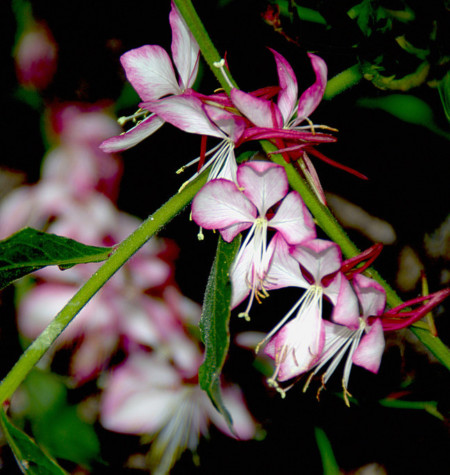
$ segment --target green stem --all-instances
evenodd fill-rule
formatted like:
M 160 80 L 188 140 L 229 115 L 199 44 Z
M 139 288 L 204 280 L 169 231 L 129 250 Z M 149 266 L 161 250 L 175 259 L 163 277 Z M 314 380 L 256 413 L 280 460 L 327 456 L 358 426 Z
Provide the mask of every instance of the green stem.
M 291 164 L 286 164 L 281 155 L 272 154 L 271 159 L 285 168 L 291 188 L 299 192 L 318 224 L 329 237 L 341 247 L 344 256 L 348 258 L 356 256 L 360 251 L 349 238 L 332 214 L 329 209 L 321 204 L 307 184 L 298 174 Z M 190 0 L 174 0 L 180 12 L 198 43 L 202 54 L 224 89 L 228 93 L 230 88 L 223 77 L 213 65 L 220 57 L 195 10 Z M 341 72 L 328 82 L 324 98 L 330 99 L 356 84 L 362 79 L 362 74 L 358 64 Z M 445 366 L 450 370 L 450 350 L 437 337 L 433 337 L 428 331 L 412 326 L 411 330 L 419 339 L 438 359 Z M 372 267 L 365 272 L 382 285 L 386 292 L 387 303 L 391 307 L 395 307 L 401 304 L 402 300 L 392 288 Z M 266 153 L 278 150 L 269 142 L 263 140 L 262 145 Z
M 47 327 L 25 351 L 17 362 L 1 383 L 0 388 L 0 404 L 9 399 L 31 370 L 65 328 L 89 301 L 101 288 L 120 268 L 137 251 L 156 233 L 181 211 L 193 198 L 206 181 L 209 171 L 208 170 L 170 199 L 159 209 L 142 223 L 139 228 L 121 243 L 110 257 L 89 279 L 72 298 Z
M 192 0 L 173 0 L 200 47 L 203 56 L 216 78 L 226 93 L 229 94 L 232 89 L 218 68 L 214 66 L 214 63 L 220 61 L 221 57 L 211 40 L 191 1 Z M 233 79 L 229 76 L 232 83 L 234 83 Z

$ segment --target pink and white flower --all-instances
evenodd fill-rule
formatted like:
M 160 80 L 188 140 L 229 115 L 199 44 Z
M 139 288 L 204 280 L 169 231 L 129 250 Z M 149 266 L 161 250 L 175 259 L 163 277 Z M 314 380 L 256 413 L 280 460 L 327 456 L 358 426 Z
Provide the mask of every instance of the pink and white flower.
M 121 58 L 121 62 L 126 74 L 127 78 L 141 98 L 143 102 L 161 100 L 174 96 L 182 95 L 191 88 L 195 81 L 198 69 L 199 55 L 199 47 L 173 1 L 169 19 L 172 30 L 172 42 L 171 47 L 172 55 L 178 74 L 178 79 L 169 56 L 165 50 L 158 45 L 146 45 L 126 52 Z M 119 119 L 122 124 L 130 120 L 137 121 L 136 125 L 123 134 L 105 140 L 100 147 L 103 151 L 108 153 L 122 151 L 132 147 L 154 133 L 164 124 L 164 120 L 156 114 L 140 109 L 137 113 L 129 117 Z
M 290 249 L 281 242 L 275 254 L 267 277 L 269 281 L 269 289 L 288 287 L 294 286 L 307 289 L 294 306 L 266 337 L 260 345 L 269 340 L 263 352 L 274 359 L 276 366 L 274 374 L 268 382 L 284 396 L 284 390 L 280 388 L 277 383 L 289 380 L 311 368 L 319 359 L 325 343 L 325 326 L 322 317 L 322 302 L 324 294 L 334 306 L 332 317 L 339 320 L 353 320 L 359 316 L 357 299 L 348 281 L 339 270 L 341 266 L 341 252 L 337 245 L 329 241 L 314 239 Z M 292 320 L 288 321 L 295 312 L 297 314 Z
M 213 406 L 207 395 L 195 381 L 188 381 L 183 379 L 175 366 L 171 365 L 168 360 L 156 354 L 133 352 L 125 362 L 111 373 L 105 383 L 101 405 L 101 422 L 107 429 L 118 432 L 132 434 L 147 434 L 154 437 L 150 450 L 149 456 L 152 473 L 167 473 L 185 450 L 195 451 L 199 442 L 199 437 L 207 435 L 210 422 L 214 423 L 226 435 L 244 440 L 254 438 L 256 425 L 245 405 L 241 392 L 237 386 L 225 386 L 222 393 L 225 405 L 230 411 L 236 435 L 232 433 L 221 416 Z
M 342 318 L 338 315 L 333 319 L 336 323 L 325 321 L 325 342 L 321 356 L 315 364 L 315 368 L 308 381 L 331 360 L 330 364 L 322 377 L 322 389 L 347 352 L 347 356 L 342 381 L 345 403 L 349 405 L 348 396 L 350 395 L 347 389 L 352 365 L 355 364 L 374 373 L 378 373 L 385 344 L 383 326 L 379 317 L 384 311 L 386 300 L 385 292 L 382 286 L 372 279 L 359 274 L 353 277 L 354 288 L 357 294 L 361 309 L 361 315 L 350 318 Z M 304 390 L 308 387 L 306 383 Z
M 237 184 L 227 180 L 220 179 L 211 181 L 204 186 L 194 199 L 192 206 L 192 217 L 196 223 L 206 229 L 218 229 L 225 241 L 230 242 L 242 231 L 249 229 L 231 269 L 231 278 L 233 287 L 232 300 L 232 307 L 238 306 L 250 293 L 249 305 L 241 315 L 248 319 L 248 314 L 252 301 L 260 292 L 265 293 L 266 277 L 272 258 L 274 247 L 268 245 L 267 228 L 275 229 L 289 244 L 296 244 L 315 237 L 315 227 L 310 215 L 297 192 L 288 192 L 288 183 L 285 171 L 281 166 L 266 161 L 252 161 L 239 166 L 237 173 Z M 279 207 L 271 217 L 270 209 L 279 202 Z
M 298 100 L 298 85 L 294 71 L 286 59 L 276 51 L 271 49 L 276 61 L 280 89 L 276 105 L 271 101 L 237 89 L 232 89 L 231 97 L 234 104 L 256 127 L 300 130 L 299 125 L 305 120 L 309 121 L 309 117 L 314 111 L 322 99 L 327 81 L 327 66 L 323 59 L 313 54 L 308 54 L 316 77 L 315 83 L 303 92 Z
M 198 162 L 199 166 L 196 174 L 188 180 L 187 184 L 210 165 L 211 167 L 208 180 L 219 178 L 224 178 L 232 181 L 236 181 L 236 171 L 237 167 L 234 150 L 237 143 L 245 130 L 246 124 L 243 118 L 224 109 L 204 102 L 204 98 L 200 98 L 193 95 L 183 95 L 179 96 L 172 96 L 162 100 L 149 102 L 141 104 L 167 122 L 186 132 L 202 135 L 204 137 L 213 137 L 221 140 L 217 145 L 205 153 L 205 157 L 198 157 L 182 167 L 177 173 L 183 172 L 185 168 Z
M 332 135 L 316 131 L 322 129 L 334 131 L 331 127 L 320 125 L 314 125 L 309 118 L 321 101 L 324 93 L 327 81 L 327 67 L 325 62 L 321 57 L 308 53 L 316 78 L 315 82 L 298 97 L 298 83 L 294 72 L 288 61 L 278 52 L 271 50 L 276 60 L 279 83 L 278 102 L 236 89 L 232 89 L 230 95 L 234 105 L 254 126 L 249 126 L 241 137 L 241 141 L 268 139 L 275 144 L 287 163 L 301 159 L 302 171 L 320 200 L 325 203 L 325 196 L 314 167 L 308 156 L 309 153 L 331 165 L 365 179 L 364 175 L 327 157 L 314 148 L 318 144 L 337 141 Z M 306 121 L 309 125 L 300 125 Z

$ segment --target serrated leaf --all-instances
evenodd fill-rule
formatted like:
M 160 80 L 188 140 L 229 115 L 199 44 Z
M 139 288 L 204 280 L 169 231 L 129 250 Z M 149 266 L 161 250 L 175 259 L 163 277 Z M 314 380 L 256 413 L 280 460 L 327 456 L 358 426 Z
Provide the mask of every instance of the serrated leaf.
M 67 475 L 67 472 L 57 464 L 57 462 L 43 452 L 37 444 L 26 434 L 11 423 L 8 419 L 2 408 L 0 411 L 0 423 L 5 437 L 13 452 L 17 462 L 22 472 L 31 475 Z
M 0 290 L 15 280 L 49 265 L 57 265 L 62 269 L 66 269 L 81 263 L 99 262 L 107 259 L 112 250 L 112 248 L 88 246 L 71 239 L 43 232 L 30 228 L 26 228 L 0 242 Z
M 229 279 L 229 270 L 240 244 L 240 235 L 229 244 L 219 237 L 216 254 L 206 288 L 200 325 L 202 340 L 205 345 L 205 359 L 199 370 L 199 383 L 202 389 L 206 391 L 212 402 L 217 409 L 224 417 L 229 427 L 233 431 L 231 417 L 223 402 L 220 389 L 220 375 L 227 356 L 230 341 L 229 328 L 231 293 L 231 283 Z

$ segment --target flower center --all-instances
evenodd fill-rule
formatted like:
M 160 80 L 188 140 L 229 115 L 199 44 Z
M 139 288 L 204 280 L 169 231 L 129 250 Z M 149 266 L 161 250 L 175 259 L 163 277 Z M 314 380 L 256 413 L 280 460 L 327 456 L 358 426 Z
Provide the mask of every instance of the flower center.
M 245 240 L 240 249 L 232 268 L 232 273 L 240 266 L 247 266 L 247 270 L 245 279 L 250 290 L 250 294 L 247 306 L 244 312 L 242 312 L 237 316 L 244 318 L 248 321 L 250 320 L 249 313 L 254 300 L 256 299 L 259 303 L 261 299 L 267 297 L 268 294 L 264 287 L 266 277 L 271 260 L 272 254 L 267 248 L 267 234 L 268 222 L 265 216 L 258 216 L 255 220 L 247 235 Z

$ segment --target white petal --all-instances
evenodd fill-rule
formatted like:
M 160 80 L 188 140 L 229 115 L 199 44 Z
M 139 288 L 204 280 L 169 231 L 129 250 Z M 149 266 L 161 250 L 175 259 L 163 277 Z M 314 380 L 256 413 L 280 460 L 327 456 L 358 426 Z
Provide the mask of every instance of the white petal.
M 258 208 L 259 214 L 263 217 L 270 208 L 284 197 L 288 190 L 288 183 L 286 174 L 283 167 L 266 161 L 253 161 L 243 164 L 238 168 L 237 175 L 237 180 L 240 187 L 247 198 Z
M 199 62 L 199 46 L 188 28 L 184 20 L 173 2 L 172 3 L 172 8 L 169 16 L 169 20 L 172 31 L 172 43 L 171 47 L 173 59 L 179 73 L 181 82 L 180 87 L 184 90 L 191 87 L 195 80 L 197 74 Z
M 159 117 L 185 132 L 221 138 L 228 138 L 217 126 L 212 123 L 205 112 L 201 101 L 195 97 L 190 95 L 179 95 L 177 96 L 170 96 L 157 101 L 140 103 L 140 107 L 144 108 L 157 114 Z
M 231 240 L 241 231 L 251 226 L 256 216 L 256 209 L 248 199 L 239 191 L 234 183 L 230 181 L 222 179 L 219 179 L 208 182 L 195 197 L 192 204 L 192 217 L 195 222 L 206 229 L 217 229 L 223 231 L 222 235 L 227 241 Z
M 178 94 L 182 92 L 179 87 L 176 78 L 172 63 L 168 54 L 163 48 L 157 45 L 144 45 L 144 46 L 131 50 L 123 54 L 120 59 L 123 67 L 125 70 L 127 78 L 143 101 L 156 100 L 170 94 Z
M 385 347 L 385 342 L 383 328 L 380 319 L 376 319 L 367 334 L 363 336 L 358 347 L 352 357 L 353 363 L 362 367 L 374 373 L 378 372 L 381 362 L 382 355 Z
M 319 239 L 315 239 L 306 242 L 301 245 L 297 246 L 292 250 L 292 254 L 297 260 L 312 276 L 316 284 L 320 284 L 324 277 L 332 274 L 340 269 L 341 265 L 341 251 L 337 244 L 330 241 Z
M 112 137 L 102 142 L 99 147 L 104 153 L 113 153 L 126 150 L 136 145 L 151 135 L 156 131 L 164 124 L 164 120 L 154 114 L 153 114 L 126 132 L 120 135 Z
M 269 226 L 279 231 L 289 244 L 299 244 L 306 240 L 312 239 L 316 237 L 315 225 L 309 212 L 301 199 L 300 195 L 296 192 L 292 191 L 284 198 L 273 218 L 269 222 Z

